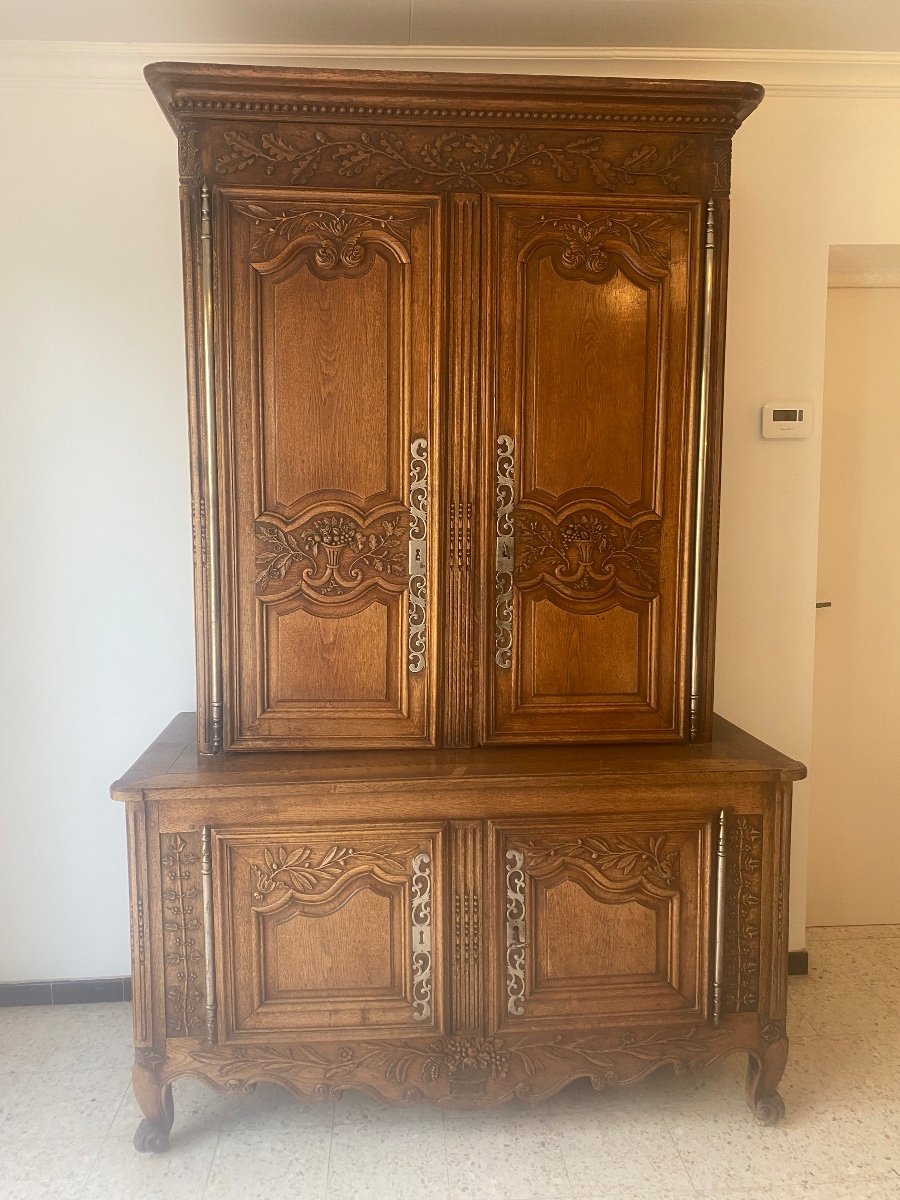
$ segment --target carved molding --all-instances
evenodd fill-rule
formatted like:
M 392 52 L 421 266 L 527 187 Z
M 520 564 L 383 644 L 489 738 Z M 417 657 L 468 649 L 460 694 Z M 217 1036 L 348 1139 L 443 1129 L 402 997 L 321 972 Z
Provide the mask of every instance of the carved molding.
M 200 169 L 200 133 L 198 127 L 191 125 L 183 125 L 178 132 L 178 167 L 180 179 L 184 182 L 194 181 L 197 177 Z
M 524 999 L 526 990 L 525 967 L 525 951 L 527 942 L 526 891 L 525 873 L 523 869 L 524 857 L 521 851 L 510 849 L 506 855 L 506 953 L 507 975 L 507 1009 L 511 1016 L 523 1016 L 525 1011 Z
M 238 128 L 222 131 L 222 151 L 214 159 L 215 172 L 230 177 L 261 167 L 266 176 L 284 175 L 295 185 L 311 184 L 325 177 L 353 180 L 384 189 L 428 186 L 437 190 L 484 190 L 491 187 L 523 188 L 543 183 L 588 184 L 600 192 L 624 191 L 653 184 L 663 192 L 680 194 L 686 190 L 685 167 L 695 168 L 696 148 L 690 141 L 667 139 L 661 142 L 610 144 L 604 134 L 562 137 L 549 132 L 539 139 L 531 133 L 461 130 L 426 131 L 424 135 L 375 126 L 350 132 L 324 128 L 295 133 Z
M 678 852 L 667 848 L 667 835 L 619 834 L 607 836 L 585 836 L 567 839 L 532 839 L 521 844 L 524 857 L 524 868 L 529 873 L 546 875 L 573 863 L 589 867 L 594 875 L 600 876 L 609 889 L 619 891 L 643 888 L 672 894 L 678 887 Z
M 205 1003 L 205 968 L 202 883 L 201 878 L 201 834 L 197 832 L 162 836 L 163 926 L 166 1029 L 168 1037 L 206 1036 Z
M 261 599 L 283 598 L 298 593 L 323 601 L 346 601 L 374 586 L 393 592 L 403 591 L 408 585 L 408 513 L 402 512 L 370 522 L 345 513 L 326 512 L 309 519 L 294 529 L 286 529 L 269 518 L 258 518 L 255 526 L 259 547 L 256 559 L 256 587 Z
M 343 1087 L 358 1087 L 410 1103 L 426 1095 L 433 1100 L 486 1096 L 498 1100 L 515 1095 L 525 1099 L 554 1091 L 573 1078 L 588 1076 L 596 1089 L 635 1081 L 668 1063 L 682 1069 L 704 1056 L 712 1058 L 730 1048 L 728 1037 L 688 1025 L 654 1032 L 613 1031 L 603 1034 L 527 1034 L 510 1037 L 456 1037 L 426 1042 L 362 1042 L 284 1047 L 249 1047 L 189 1050 L 182 1060 L 175 1058 L 166 1074 L 170 1077 L 202 1068 L 205 1078 L 224 1090 L 251 1090 L 255 1083 L 266 1079 L 288 1087 L 301 1096 L 324 1098 L 339 1096 Z
M 558 524 L 538 513 L 521 509 L 515 517 L 515 581 L 520 588 L 533 587 L 543 583 L 571 599 L 598 600 L 619 592 L 634 598 L 650 599 L 658 594 L 661 522 L 654 518 L 629 527 L 593 510 L 577 511 Z
M 431 856 L 423 852 L 413 856 L 411 883 L 411 906 L 412 986 L 413 1019 L 420 1022 L 430 1020 L 432 1015 L 432 957 Z
M 614 256 L 638 259 L 657 271 L 663 270 L 671 257 L 670 238 L 665 234 L 672 229 L 670 221 L 663 216 L 606 215 L 589 220 L 579 215 L 554 218 L 545 217 L 528 228 L 527 233 L 553 235 L 553 241 L 561 245 L 554 257 L 555 266 L 565 272 L 607 278 L 615 268 Z
M 759 816 L 742 816 L 730 821 L 728 829 L 725 907 L 726 915 L 725 972 L 726 979 L 724 1003 L 725 1011 L 738 1013 L 757 1010 L 759 1002 L 759 976 L 762 874 L 762 820 Z
M 407 249 L 409 242 L 409 228 L 412 218 L 395 217 L 392 213 L 383 216 L 341 208 L 337 210 L 312 209 L 307 206 L 279 207 L 247 202 L 234 205 L 236 211 L 252 219 L 251 247 L 254 252 L 269 258 L 276 252 L 300 237 L 309 237 L 313 262 L 320 271 L 327 274 L 349 273 L 362 274 L 372 264 L 371 238 L 374 234 L 387 234 Z

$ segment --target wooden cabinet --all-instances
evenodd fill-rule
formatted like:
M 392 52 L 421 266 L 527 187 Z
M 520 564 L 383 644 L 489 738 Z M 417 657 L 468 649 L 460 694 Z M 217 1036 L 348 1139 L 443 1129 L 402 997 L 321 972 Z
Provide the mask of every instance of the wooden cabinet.
M 712 686 L 730 138 L 762 96 L 754 84 L 325 71 L 156 64 L 147 78 L 179 137 L 195 548 L 198 714 L 181 714 L 113 790 L 128 806 L 139 1150 L 165 1150 L 173 1118 L 172 1083 L 189 1074 L 229 1091 L 272 1080 L 311 1100 L 357 1088 L 390 1101 L 464 1107 L 541 1099 L 585 1075 L 599 1088 L 740 1053 L 749 1056 L 748 1100 L 761 1121 L 777 1121 L 786 1053 L 786 912 L 791 786 L 805 769 L 712 715 Z
M 709 738 L 728 195 L 731 135 L 762 94 L 751 84 L 340 74 L 157 65 L 147 75 L 180 138 L 194 460 L 200 742 L 204 749 L 334 749 Z

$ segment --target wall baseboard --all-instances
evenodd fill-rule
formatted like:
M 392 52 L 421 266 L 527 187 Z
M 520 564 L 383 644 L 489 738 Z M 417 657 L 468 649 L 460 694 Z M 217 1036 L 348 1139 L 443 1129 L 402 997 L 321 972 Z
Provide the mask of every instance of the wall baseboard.
M 809 971 L 809 957 L 807 949 L 795 951 L 790 951 L 788 955 L 788 974 L 792 976 L 808 975 Z
M 84 979 L 68 979 L 11 983 L 0 983 L 0 1008 L 5 1007 L 130 1001 L 132 997 L 131 976 Z
M 6 1007 L 130 1001 L 132 997 L 131 976 L 87 979 L 39 981 L 13 983 L 0 983 L 0 1008 Z M 809 969 L 808 950 L 790 951 L 788 957 L 788 975 L 807 975 Z

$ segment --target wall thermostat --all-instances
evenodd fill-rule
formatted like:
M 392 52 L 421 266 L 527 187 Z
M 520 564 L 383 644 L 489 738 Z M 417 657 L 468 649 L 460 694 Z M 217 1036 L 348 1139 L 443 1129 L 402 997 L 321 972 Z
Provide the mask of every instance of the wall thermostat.
M 761 433 L 764 438 L 791 439 L 801 439 L 810 436 L 812 429 L 812 406 L 808 404 L 793 405 L 789 404 L 767 404 L 762 407 Z

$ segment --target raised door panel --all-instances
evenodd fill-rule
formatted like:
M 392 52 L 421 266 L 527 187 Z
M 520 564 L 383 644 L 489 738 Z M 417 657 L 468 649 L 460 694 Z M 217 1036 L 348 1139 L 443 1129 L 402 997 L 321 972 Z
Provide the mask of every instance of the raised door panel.
M 686 736 L 687 645 L 694 403 L 698 211 L 695 202 L 577 203 L 558 198 L 551 204 L 503 197 L 491 200 L 489 218 L 491 311 L 488 333 L 494 371 L 492 436 L 485 441 L 483 527 L 494 588 L 485 592 L 483 738 L 488 741 L 676 740 Z
M 429 520 L 438 474 L 440 345 L 438 300 L 441 287 L 440 200 L 327 195 L 272 192 L 225 192 L 226 232 L 217 260 L 222 265 L 220 362 L 227 365 L 222 391 L 223 530 L 226 744 L 232 748 L 317 748 L 431 745 L 436 727 L 437 529 Z
M 493 824 L 490 839 L 493 899 L 491 922 L 491 987 L 492 1029 L 504 1031 L 659 1019 L 705 1020 L 710 998 L 709 949 L 711 921 L 712 824 L 702 817 L 618 818 L 573 821 L 518 821 Z
M 217 958 L 222 1015 L 219 1034 L 223 1040 L 260 1040 L 277 1035 L 364 1037 L 440 1032 L 444 1023 L 443 910 L 443 835 L 440 826 L 345 827 L 267 832 L 219 830 L 213 834 L 214 872 L 217 882 Z

